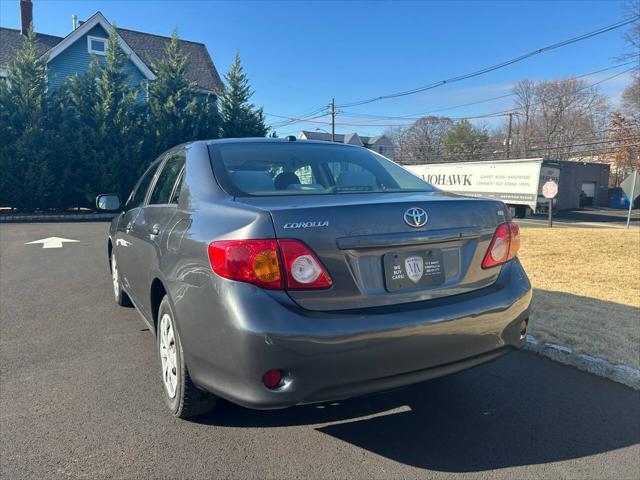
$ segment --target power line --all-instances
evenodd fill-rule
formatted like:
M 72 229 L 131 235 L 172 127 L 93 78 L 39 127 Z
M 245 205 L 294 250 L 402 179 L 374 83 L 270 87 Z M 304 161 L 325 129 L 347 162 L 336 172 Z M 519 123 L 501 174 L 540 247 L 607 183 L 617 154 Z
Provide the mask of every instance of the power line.
M 306 116 L 298 118 L 299 117 L 286 117 L 282 116 L 285 120 L 273 123 L 269 127 L 279 127 L 279 128 L 291 125 L 292 124 L 302 122 L 309 120 L 309 121 L 326 116 L 326 113 L 320 113 L 322 114 L 311 116 Z M 274 116 L 276 115 L 271 115 Z
M 311 123 L 331 126 L 331 121 L 320 121 L 315 119 L 326 116 L 328 114 L 323 114 L 315 117 L 308 118 L 282 117 L 291 121 L 287 125 L 294 123 Z M 336 122 L 335 125 L 339 126 L 404 126 L 410 125 L 413 123 L 407 124 L 388 124 L 366 123 L 354 123 Z M 461 117 L 447 117 L 448 119 L 455 120 L 476 119 L 481 118 L 485 118 L 504 115 L 504 113 L 496 114 L 498 113 L 493 113 L 489 114 Z M 271 124 L 272 128 L 277 125 Z M 285 124 L 280 126 L 286 126 Z
M 410 123 L 351 123 L 344 122 L 336 123 L 336 125 L 349 126 L 392 127 L 412 126 L 415 121 L 420 120 L 420 118 L 414 117 L 394 117 L 399 120 L 411 120 Z M 514 109 L 512 109 L 493 112 L 485 114 L 481 114 L 462 117 L 445 117 L 452 120 L 467 120 L 505 116 L 509 115 Z M 584 86 L 574 91 L 574 94 L 595 86 L 623 75 L 633 70 L 635 68 L 630 68 L 593 83 Z M 530 104 L 533 106 L 539 105 L 545 102 L 537 102 Z M 554 98 L 561 98 L 566 95 L 559 95 Z
M 272 128 L 275 127 L 281 128 L 280 127 L 286 126 L 292 123 L 297 123 L 290 121 L 295 118 L 297 121 L 306 118 L 319 118 L 327 114 L 325 113 L 319 114 L 327 110 L 327 106 L 324 105 L 305 114 L 302 114 L 294 117 L 288 116 L 276 115 L 278 114 L 265 113 L 265 115 L 274 117 L 279 118 L 288 119 L 284 122 L 276 122 L 269 126 Z
M 526 53 L 514 58 L 465 74 L 442 80 L 423 86 L 408 90 L 379 96 L 371 98 L 338 105 L 338 108 L 344 108 L 362 105 L 385 99 L 395 98 L 410 95 L 478 76 L 497 70 L 542 53 L 546 52 L 612 31 L 637 21 L 640 17 L 640 14 L 633 17 L 569 39 L 558 42 Z
M 319 115 L 307 117 L 292 117 L 273 114 L 268 114 L 274 117 L 286 119 L 284 122 L 277 122 L 269 126 L 272 128 L 280 128 L 297 123 L 312 123 L 324 125 L 331 125 L 331 121 L 318 121 L 317 119 L 326 116 L 327 112 Z M 334 125 L 343 126 L 358 126 L 381 127 L 398 127 L 409 126 L 422 117 L 399 116 L 388 116 L 380 119 L 412 120 L 410 123 L 366 123 L 338 122 Z M 445 117 L 453 120 L 467 120 L 505 116 L 513 112 L 513 109 L 482 114 L 460 117 Z M 583 86 L 572 93 L 577 93 L 618 77 L 635 69 L 629 68 L 593 83 Z M 574 77 L 570 77 L 564 80 L 573 80 L 630 64 L 636 63 L 632 61 L 618 65 L 601 69 Z M 544 102 L 535 102 L 532 106 L 539 105 Z M 558 99 L 565 95 L 559 95 Z M 515 94 L 504 95 L 511 96 Z M 354 116 L 357 113 L 353 112 Z M 322 107 L 326 109 L 329 107 Z M 483 101 L 477 103 L 485 102 Z
M 634 68 L 630 68 L 593 83 L 584 86 L 574 91 L 574 94 L 595 86 L 618 77 L 634 70 Z M 513 109 L 490 113 L 483 115 L 464 117 L 446 117 L 454 120 L 461 119 L 469 119 L 508 115 Z M 410 125 L 412 124 L 376 124 L 372 123 L 366 125 L 373 126 L 403 126 Z M 394 117 L 399 120 L 410 120 L 415 121 L 420 119 L 422 117 Z M 532 104 L 532 106 L 541 104 L 544 102 L 537 102 Z M 556 98 L 564 97 L 566 95 L 558 95 Z
M 341 115 L 353 117 L 368 117 L 382 119 L 408 119 L 412 117 L 421 117 L 429 114 L 461 108 L 489 102 L 514 96 L 515 92 L 472 102 L 446 107 L 442 107 L 437 109 L 424 112 L 420 112 L 404 115 L 393 116 L 369 114 L 356 112 L 343 111 Z M 571 77 L 564 78 L 563 81 L 575 80 L 632 64 L 637 65 L 637 60 L 627 62 L 610 66 L 608 67 Z M 629 71 L 631 70 L 626 70 L 625 73 Z

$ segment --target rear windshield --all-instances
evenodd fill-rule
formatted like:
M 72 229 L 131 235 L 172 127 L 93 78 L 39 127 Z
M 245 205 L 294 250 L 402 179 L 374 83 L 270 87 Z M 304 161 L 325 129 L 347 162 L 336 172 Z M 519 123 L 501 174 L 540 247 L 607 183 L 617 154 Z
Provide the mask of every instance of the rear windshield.
M 236 196 L 305 195 L 398 192 L 435 191 L 434 187 L 391 161 L 364 148 L 357 148 L 332 144 L 326 145 L 299 141 L 287 143 L 223 143 L 210 145 L 216 176 L 228 192 Z

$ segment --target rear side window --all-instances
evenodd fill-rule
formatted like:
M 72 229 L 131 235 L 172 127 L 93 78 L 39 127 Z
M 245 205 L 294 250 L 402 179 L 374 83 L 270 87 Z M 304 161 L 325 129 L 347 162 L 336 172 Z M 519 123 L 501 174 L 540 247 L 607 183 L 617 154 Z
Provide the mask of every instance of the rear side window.
M 298 142 L 247 142 L 211 144 L 210 149 L 215 173 L 223 188 L 235 196 L 312 195 L 360 193 L 377 193 L 413 191 L 431 192 L 435 190 L 432 186 L 393 162 L 366 149 L 330 144 Z
M 181 152 L 172 155 L 166 160 L 159 175 L 149 200 L 149 204 L 171 204 L 172 194 L 178 178 L 184 164 L 184 154 Z
M 148 189 L 157 168 L 157 163 L 148 168 L 139 181 L 137 185 L 127 201 L 126 206 L 127 209 L 131 209 L 142 206 Z

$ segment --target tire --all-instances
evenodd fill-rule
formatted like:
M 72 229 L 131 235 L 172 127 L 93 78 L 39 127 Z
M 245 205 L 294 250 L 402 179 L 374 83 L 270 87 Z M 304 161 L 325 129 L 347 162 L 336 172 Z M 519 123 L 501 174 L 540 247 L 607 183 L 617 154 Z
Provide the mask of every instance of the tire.
M 111 272 L 112 276 L 112 281 L 114 296 L 116 303 L 121 306 L 126 307 L 132 307 L 133 305 L 128 295 L 122 288 L 122 283 L 117 264 L 116 258 L 114 253 L 112 253 L 110 259 Z
M 527 207 L 523 206 L 517 206 L 515 210 L 515 214 L 516 218 L 520 218 L 521 219 L 526 218 L 527 211 Z
M 167 296 L 165 296 L 160 305 L 158 313 L 158 323 L 156 339 L 160 368 L 160 374 L 162 382 L 165 401 L 171 412 L 174 416 L 184 419 L 204 414 L 213 410 L 216 404 L 216 396 L 198 388 L 191 380 L 184 358 L 184 353 L 177 330 L 175 326 L 174 316 Z

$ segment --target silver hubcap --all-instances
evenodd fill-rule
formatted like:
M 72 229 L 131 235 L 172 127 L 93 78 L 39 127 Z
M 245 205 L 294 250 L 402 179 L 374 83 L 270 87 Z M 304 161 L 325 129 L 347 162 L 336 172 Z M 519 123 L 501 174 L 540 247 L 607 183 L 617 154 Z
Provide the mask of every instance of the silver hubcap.
M 161 359 L 162 375 L 165 388 L 170 398 L 174 398 L 176 393 L 177 381 L 177 358 L 174 332 L 170 315 L 166 313 L 161 317 L 160 328 L 160 355 Z
M 114 292 L 116 299 L 118 298 L 119 294 L 119 279 L 116 260 L 115 255 L 112 255 L 112 277 Z

